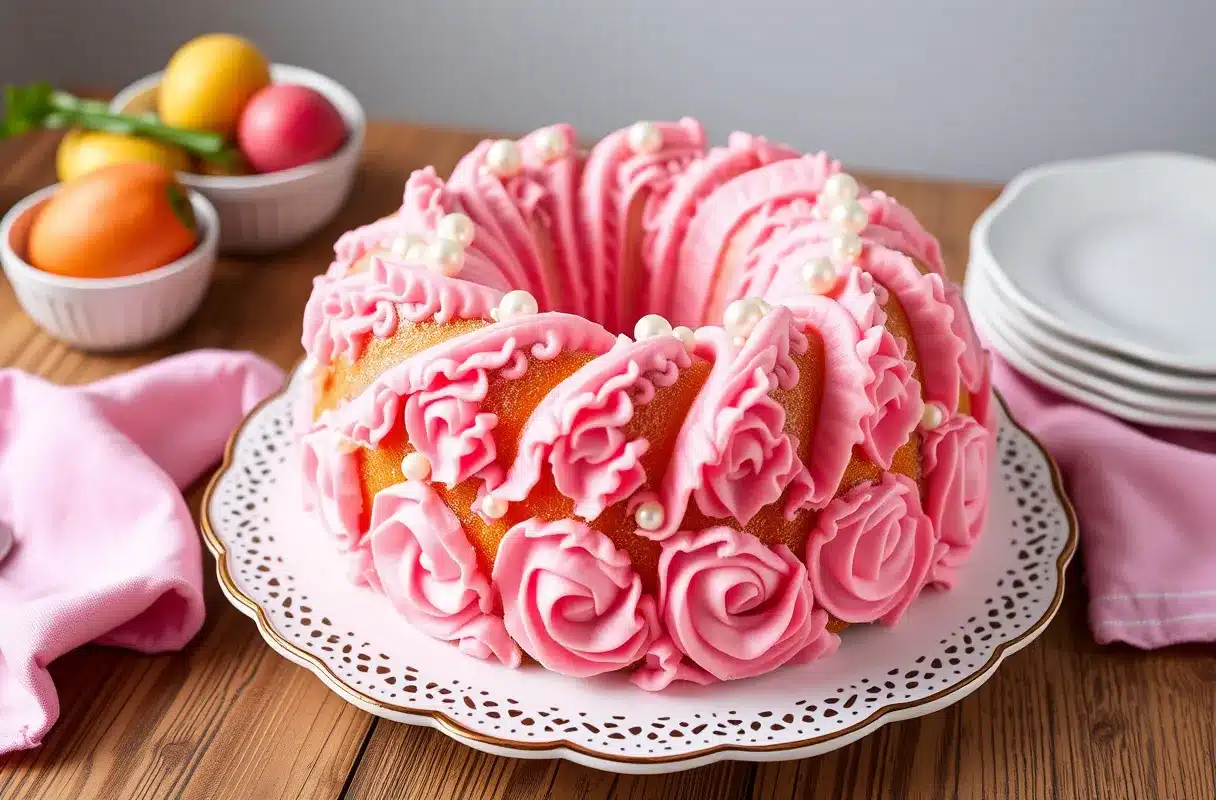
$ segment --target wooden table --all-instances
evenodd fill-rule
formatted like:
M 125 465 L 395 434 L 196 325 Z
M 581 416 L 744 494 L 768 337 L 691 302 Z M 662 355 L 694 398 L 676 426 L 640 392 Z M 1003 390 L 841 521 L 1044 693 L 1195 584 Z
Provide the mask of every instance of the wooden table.
M 1095 645 L 1087 631 L 1081 573 L 1074 562 L 1062 612 L 1041 639 L 1011 658 L 990 681 L 962 702 L 929 717 L 886 726 L 874 735 L 820 758 L 773 764 L 723 763 L 669 776 L 621 777 L 560 761 L 518 760 L 479 754 L 432 731 L 378 720 L 339 699 L 308 672 L 279 657 L 218 591 L 211 556 L 206 558 L 208 621 L 198 638 L 181 653 L 152 657 L 88 646 L 50 666 L 62 699 L 61 717 L 41 748 L 0 758 L 0 797 L 5 798 L 519 798 L 817 798 L 860 797 L 1216 798 L 1216 650 L 1183 646 L 1153 653 Z M 224 259 L 204 306 L 185 330 L 166 343 L 133 355 L 103 357 L 80 354 L 46 336 L 21 312 L 7 283 L 0 286 L 0 366 L 21 368 L 60 383 L 82 383 L 190 348 L 249 348 L 289 368 L 301 355 L 297 330 L 312 276 L 326 267 L 331 243 L 341 232 L 396 208 L 407 172 L 430 163 L 446 173 L 480 136 L 400 124 L 372 124 L 353 197 L 339 218 L 306 244 L 269 259 Z M 956 279 L 966 264 L 968 232 L 976 216 L 996 196 L 997 188 L 868 175 L 868 182 L 897 196 L 938 236 Z M 28 193 L 53 181 L 54 135 L 43 134 L 0 145 L 0 213 Z M 188 493 L 197 510 L 202 484 Z

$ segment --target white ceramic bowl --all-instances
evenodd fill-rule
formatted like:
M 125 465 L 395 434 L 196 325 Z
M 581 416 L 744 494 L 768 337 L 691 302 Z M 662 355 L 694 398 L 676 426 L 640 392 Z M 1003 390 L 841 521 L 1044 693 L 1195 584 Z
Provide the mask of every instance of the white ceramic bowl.
M 332 103 L 344 120 L 348 133 L 347 140 L 335 154 L 326 159 L 279 172 L 246 176 L 209 176 L 182 172 L 178 178 L 183 184 L 204 194 L 216 206 L 221 224 L 220 248 L 226 252 L 265 252 L 284 248 L 299 242 L 325 225 L 341 208 L 350 190 L 355 174 L 366 128 L 365 112 L 353 94 L 335 81 L 314 71 L 294 66 L 276 64 L 271 67 L 272 82 L 305 85 L 321 93 Z M 140 79 L 120 92 L 111 103 L 113 109 L 130 113 L 155 112 L 161 72 Z
M 37 211 L 59 187 L 57 183 L 25 197 L 0 220 L 0 263 L 23 309 L 41 327 L 55 337 L 80 348 L 93 351 L 117 351 L 140 347 L 168 335 L 184 324 L 200 304 L 209 286 L 217 256 L 221 225 L 215 208 L 199 191 L 188 192 L 200 232 L 198 245 L 186 255 L 160 268 L 135 275 L 116 278 L 74 278 L 52 274 L 33 267 L 24 258 L 29 229 Z

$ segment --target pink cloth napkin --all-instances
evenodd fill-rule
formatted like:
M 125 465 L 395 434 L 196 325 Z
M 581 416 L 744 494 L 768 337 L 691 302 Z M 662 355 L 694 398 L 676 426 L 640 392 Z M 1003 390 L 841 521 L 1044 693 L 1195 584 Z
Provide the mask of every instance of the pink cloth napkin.
M 1058 463 L 1079 518 L 1082 555 L 1090 597 L 1089 618 L 1094 637 L 1101 644 L 1117 641 L 1148 649 L 1179 643 L 1216 641 L 1216 435 L 1139 427 L 1057 395 L 1026 378 L 994 355 L 994 382 L 1019 422 L 1038 436 Z
M 58 697 L 46 666 L 62 654 L 89 642 L 152 653 L 180 649 L 199 631 L 204 615 L 199 536 L 180 491 L 219 459 L 228 436 L 251 407 L 283 383 L 280 369 L 251 354 L 198 350 L 84 387 L 59 387 L 15 370 L 0 371 L 0 523 L 13 537 L 12 549 L 0 562 L 0 753 L 38 745 L 59 714 Z

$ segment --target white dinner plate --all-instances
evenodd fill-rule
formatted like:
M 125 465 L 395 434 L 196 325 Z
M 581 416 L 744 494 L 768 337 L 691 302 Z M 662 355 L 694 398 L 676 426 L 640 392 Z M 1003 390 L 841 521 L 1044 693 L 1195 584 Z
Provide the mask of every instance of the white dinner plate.
M 972 233 L 972 258 L 986 261 L 992 281 L 1027 314 L 1046 329 L 1092 346 L 1157 366 L 1216 376 L 1216 315 L 1212 308 L 1216 292 L 1216 163 L 1196 156 L 1168 153 L 1133 153 L 1103 158 L 1063 162 L 1035 168 L 1016 177 L 978 221 Z
M 840 651 L 810 665 L 784 668 L 766 676 L 704 687 L 682 686 L 651 695 L 635 687 L 619 674 L 578 681 L 532 666 L 511 670 L 462 655 L 457 648 L 423 637 L 396 615 L 383 595 L 351 585 L 318 525 L 300 511 L 292 438 L 290 388 L 257 408 L 236 432 L 203 502 L 202 524 L 223 591 L 237 608 L 254 619 L 267 643 L 285 657 L 313 671 L 332 691 L 368 712 L 394 721 L 431 727 L 474 748 L 501 755 L 535 758 L 566 758 L 588 766 L 620 772 L 660 772 L 686 769 L 725 759 L 780 760 L 813 756 L 845 745 L 892 721 L 925 715 L 959 701 L 992 676 L 1004 658 L 1027 645 L 1047 627 L 1063 596 L 1065 567 L 1076 547 L 1077 524 L 1053 463 L 1035 440 L 1011 420 L 1002 405 L 989 523 L 952 591 L 922 594 L 896 627 L 854 626 L 843 632 Z
M 989 269 L 983 266 L 983 262 L 973 262 L 966 282 L 983 284 L 976 287 L 977 302 L 984 303 L 983 313 L 1000 319 L 1031 347 L 1064 366 L 1086 371 L 1106 383 L 1123 386 L 1157 397 L 1175 398 L 1203 403 L 1216 403 L 1216 377 L 1206 378 L 1192 373 L 1153 369 L 1139 362 L 1122 358 L 1105 351 L 1094 349 L 1045 329 L 1016 305 L 989 277 Z
M 1060 365 L 1028 344 L 997 317 L 987 312 L 987 301 L 977 282 L 967 282 L 965 296 L 973 314 L 974 323 L 982 338 L 1017 370 L 1032 380 L 1061 395 L 1125 420 L 1142 425 L 1191 430 L 1216 430 L 1216 413 L 1178 413 L 1161 409 L 1158 398 L 1146 398 L 1124 387 L 1097 381 L 1086 373 Z

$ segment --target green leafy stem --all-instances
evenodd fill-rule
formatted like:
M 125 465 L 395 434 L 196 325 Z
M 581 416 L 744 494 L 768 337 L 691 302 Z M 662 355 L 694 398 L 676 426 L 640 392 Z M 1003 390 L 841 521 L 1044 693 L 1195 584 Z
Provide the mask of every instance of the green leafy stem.
M 55 89 L 48 83 L 38 83 L 25 86 L 6 86 L 3 95 L 5 112 L 0 121 L 0 140 L 41 128 L 52 129 L 74 127 L 120 134 L 137 135 L 180 147 L 213 163 L 229 164 L 237 155 L 222 135 L 213 132 L 172 127 L 161 122 L 152 114 L 129 114 L 114 112 L 102 101 L 79 98 Z

